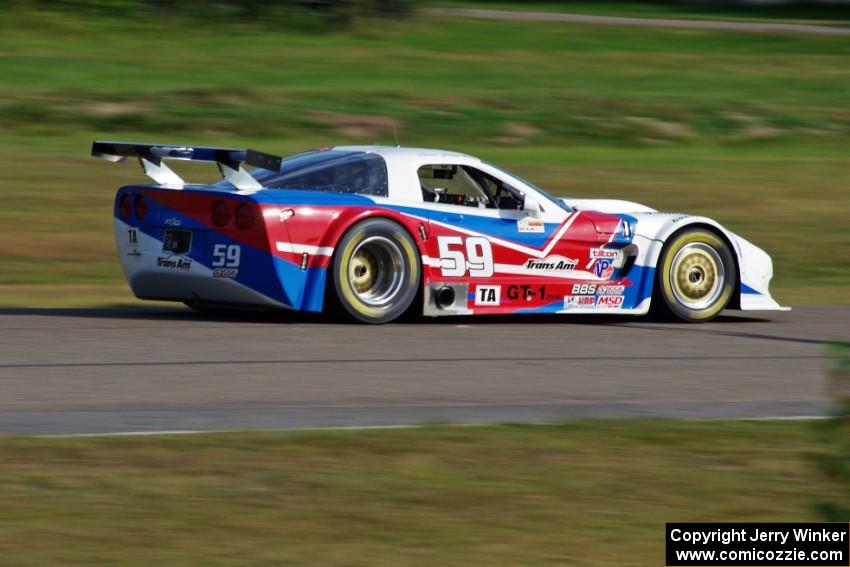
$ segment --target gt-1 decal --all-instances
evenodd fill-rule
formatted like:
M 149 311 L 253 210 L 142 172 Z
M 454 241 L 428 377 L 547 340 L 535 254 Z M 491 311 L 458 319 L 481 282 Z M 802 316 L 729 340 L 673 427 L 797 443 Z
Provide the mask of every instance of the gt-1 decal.
M 512 300 L 518 300 L 531 301 L 535 299 L 543 301 L 558 300 L 560 296 L 555 294 L 549 293 L 546 285 L 541 285 L 535 286 L 526 284 L 508 285 L 506 292 L 507 299 Z
M 437 240 L 439 253 L 441 272 L 444 277 L 464 277 L 467 273 L 471 277 L 491 277 L 494 273 L 494 265 L 492 247 L 490 241 L 484 237 L 474 236 L 466 237 L 465 242 L 462 236 L 439 236 Z

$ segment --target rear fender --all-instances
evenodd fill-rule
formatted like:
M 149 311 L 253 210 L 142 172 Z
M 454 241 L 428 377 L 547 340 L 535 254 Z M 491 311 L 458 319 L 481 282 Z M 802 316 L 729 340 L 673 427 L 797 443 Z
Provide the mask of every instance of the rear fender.
M 321 311 L 324 305 L 324 294 L 336 247 L 346 232 L 357 223 L 373 218 L 385 218 L 397 222 L 412 236 L 421 257 L 427 254 L 422 237 L 423 231 L 427 235 L 427 227 L 423 221 L 402 214 L 394 210 L 377 206 L 348 206 L 342 207 L 292 206 L 292 215 L 284 221 L 289 239 L 288 243 L 275 242 L 271 243 L 288 261 L 288 265 L 306 260 L 306 267 L 294 273 L 288 268 L 285 275 L 279 270 L 279 275 L 290 280 L 283 284 L 292 289 L 291 297 L 295 308 L 307 311 Z M 292 252 L 282 252 L 292 242 L 295 246 L 288 247 Z M 278 207 L 283 211 L 287 207 Z

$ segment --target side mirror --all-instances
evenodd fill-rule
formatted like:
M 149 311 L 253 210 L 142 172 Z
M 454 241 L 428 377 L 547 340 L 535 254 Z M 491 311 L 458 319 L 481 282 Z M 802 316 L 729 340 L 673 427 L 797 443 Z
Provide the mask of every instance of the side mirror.
M 538 217 L 543 212 L 543 208 L 533 195 L 527 193 L 524 198 L 523 210 L 533 217 Z

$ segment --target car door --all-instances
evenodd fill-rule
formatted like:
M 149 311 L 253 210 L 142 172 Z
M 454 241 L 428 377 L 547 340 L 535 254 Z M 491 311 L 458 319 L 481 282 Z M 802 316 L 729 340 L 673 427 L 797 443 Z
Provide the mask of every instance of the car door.
M 428 263 L 432 283 L 429 298 L 448 286 L 452 291 L 453 303 L 442 307 L 434 300 L 431 307 L 462 312 L 505 313 L 525 310 L 531 312 L 563 309 L 565 296 L 574 282 L 586 279 L 582 274 L 590 248 L 596 245 L 597 235 L 592 223 L 584 223 L 579 216 L 519 182 L 485 166 L 460 163 L 424 164 L 418 171 L 429 222 Z

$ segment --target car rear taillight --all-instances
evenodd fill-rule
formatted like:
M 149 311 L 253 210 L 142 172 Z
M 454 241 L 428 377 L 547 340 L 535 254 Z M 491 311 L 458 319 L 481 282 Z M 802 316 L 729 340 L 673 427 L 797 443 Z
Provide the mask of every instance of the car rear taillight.
M 249 205 L 241 204 L 236 208 L 236 224 L 241 229 L 248 229 L 252 227 L 255 222 L 255 212 Z
M 231 215 L 230 209 L 224 201 L 218 200 L 212 203 L 212 219 L 214 224 L 219 227 L 224 227 L 229 222 Z
M 126 221 L 130 218 L 132 212 L 132 208 L 131 199 L 130 195 L 125 193 L 121 197 L 119 201 L 119 214 L 121 218 Z
M 135 196 L 134 204 L 134 208 L 136 216 L 139 220 L 143 220 L 148 211 L 148 207 L 147 203 L 145 199 L 142 195 Z

